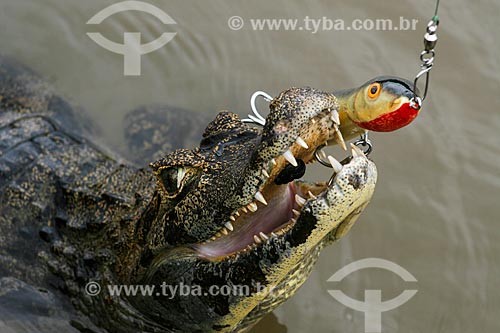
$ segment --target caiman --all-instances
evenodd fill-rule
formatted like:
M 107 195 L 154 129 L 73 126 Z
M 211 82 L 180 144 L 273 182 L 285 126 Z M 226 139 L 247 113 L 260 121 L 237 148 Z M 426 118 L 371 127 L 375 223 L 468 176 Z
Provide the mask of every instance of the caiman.
M 33 71 L 0 57 L 0 307 L 7 297 L 15 305 L 34 298 L 49 309 L 38 316 L 51 316 L 61 309 L 71 312 L 71 325 L 82 332 L 243 332 L 294 294 L 307 278 L 322 249 L 347 233 L 372 197 L 377 177 L 376 166 L 356 146 L 352 146 L 351 157 L 342 164 L 330 156 L 334 174 L 330 181 L 312 183 L 301 179 L 308 164 L 314 162 L 316 148 L 325 143 L 343 143 L 368 129 L 384 131 L 404 126 L 416 116 L 408 107 L 412 83 L 393 77 L 376 78 L 355 89 L 331 93 L 309 88 L 290 88 L 273 99 L 263 129 L 244 123 L 233 112 L 220 112 L 204 131 L 197 148 L 168 151 L 148 166 L 138 168 L 115 157 L 84 137 L 88 126 L 79 119 L 79 110 L 59 96 Z M 170 124 L 160 124 L 157 117 L 143 132 L 134 120 L 132 156 L 143 156 L 145 147 L 151 152 L 168 142 L 182 139 L 183 131 L 177 131 L 177 137 L 165 137 L 158 128 L 185 122 L 183 112 L 177 112 Z M 151 288 L 134 293 L 115 293 L 122 286 L 140 286 Z M 149 112 L 138 112 L 137 117 L 148 116 Z M 0 311 L 0 323 L 7 315 Z

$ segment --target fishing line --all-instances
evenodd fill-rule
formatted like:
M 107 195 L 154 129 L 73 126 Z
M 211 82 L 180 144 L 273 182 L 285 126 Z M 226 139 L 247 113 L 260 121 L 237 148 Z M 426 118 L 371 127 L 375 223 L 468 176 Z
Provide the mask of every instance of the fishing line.
M 435 57 L 435 51 L 434 49 L 438 39 L 437 32 L 439 21 L 438 11 L 440 0 L 437 0 L 433 18 L 428 22 L 425 35 L 424 36 L 424 50 L 420 54 L 421 65 L 420 66 L 420 70 L 415 77 L 413 87 L 414 97 L 409 101 L 412 108 L 419 110 L 427 95 L 430 77 L 430 72 L 433 66 Z M 417 88 L 418 80 L 425 74 L 425 81 L 423 95 L 420 97 L 418 93 L 418 86 Z

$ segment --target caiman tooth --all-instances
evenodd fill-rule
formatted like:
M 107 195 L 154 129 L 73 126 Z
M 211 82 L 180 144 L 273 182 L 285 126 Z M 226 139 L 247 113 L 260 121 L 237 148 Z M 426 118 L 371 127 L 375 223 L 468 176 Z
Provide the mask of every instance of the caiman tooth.
M 298 164 L 292 152 L 288 149 L 283 155 L 286 160 L 291 164 L 296 167 Z
M 226 226 L 224 227 L 230 231 L 233 231 L 234 229 L 234 228 L 231 222 L 227 221 L 229 222 L 226 222 L 224 226 Z
M 221 231 L 223 235 L 228 235 L 228 230 L 226 228 L 222 228 Z
M 294 209 L 292 209 L 293 214 L 297 217 L 300 215 L 300 212 Z
M 340 121 L 338 112 L 336 111 L 338 110 L 332 110 L 331 113 L 331 119 L 335 124 L 340 125 Z
M 262 172 L 265 177 L 268 178 L 270 177 L 269 173 L 264 169 L 262 169 Z
M 242 207 L 241 209 L 244 213 L 248 213 L 248 211 L 246 207 Z
M 306 149 L 310 148 L 309 147 L 305 141 L 299 136 L 299 138 L 298 136 L 296 140 L 297 144 L 298 144 L 302 147 Z
M 340 131 L 337 125 L 334 125 L 334 135 L 335 139 L 340 146 L 341 146 L 343 150 L 347 150 L 347 148 L 341 132 Z
M 298 194 L 295 194 L 295 199 L 296 203 L 300 206 L 303 206 L 306 202 L 307 201 Z
M 277 237 L 279 235 L 275 234 L 277 233 L 271 232 L 271 234 L 273 237 Z
M 249 204 L 248 203 L 247 208 L 252 212 L 258 211 L 257 210 L 258 208 L 256 203 L 254 202 L 253 202 Z
M 352 143 L 351 144 L 351 152 L 353 157 L 361 157 L 366 158 L 366 157 L 362 150 L 357 146 Z
M 262 240 L 267 240 L 270 238 L 262 232 L 260 232 L 259 235 Z
M 230 220 L 234 222 L 236 220 L 234 216 L 230 216 Z
M 260 236 L 254 235 L 253 237 L 254 241 L 258 244 L 259 244 L 263 241 L 258 237 Z
M 335 172 L 335 173 L 339 173 L 342 169 L 343 167 L 341 163 L 332 156 L 330 155 L 329 154 L 328 159 L 331 165 Z
M 316 124 L 317 120 L 316 122 L 316 119 L 312 118 L 311 120 L 312 124 Z
M 273 158 L 271 161 L 271 162 L 273 165 L 277 165 L 277 163 L 275 159 Z
M 240 212 L 238 210 L 237 212 L 236 210 L 235 215 L 239 217 L 240 216 Z
M 255 199 L 262 203 L 262 204 L 266 205 L 268 204 L 264 197 L 260 191 L 257 191 L 255 195 L 254 194 Z
M 308 194 L 310 198 L 315 200 L 318 198 L 310 191 L 308 191 Z

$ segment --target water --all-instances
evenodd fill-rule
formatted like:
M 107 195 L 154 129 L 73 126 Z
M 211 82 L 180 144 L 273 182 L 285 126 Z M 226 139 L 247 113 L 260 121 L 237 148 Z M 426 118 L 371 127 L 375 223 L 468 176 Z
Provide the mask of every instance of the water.
M 498 203 L 500 196 L 500 141 L 498 137 L 500 122 L 499 1 L 442 1 L 436 64 L 433 71 L 430 94 L 419 117 L 411 126 L 394 133 L 372 135 L 377 147 L 373 155 L 379 169 L 379 182 L 373 201 L 347 237 L 324 251 L 312 275 L 297 295 L 263 321 L 254 332 L 363 332 L 364 315 L 340 304 L 327 293 L 329 289 L 339 288 L 352 298 L 363 299 L 365 289 L 381 289 L 384 300 L 395 297 L 406 289 L 418 289 L 417 295 L 401 307 L 383 314 L 382 327 L 384 332 L 500 332 L 498 313 L 500 306 L 500 236 Z M 434 1 L 347 1 L 333 4 L 327 1 L 294 2 L 286 1 L 188 1 L 148 1 L 167 12 L 178 24 L 166 27 L 149 14 L 133 12 L 117 14 L 97 27 L 88 27 L 85 22 L 100 10 L 116 1 L 0 0 L 0 44 L 2 53 L 13 56 L 42 74 L 63 94 L 81 106 L 102 129 L 102 134 L 94 140 L 111 147 L 123 147 L 122 119 L 128 111 L 145 104 L 168 104 L 211 114 L 223 108 L 247 115 L 249 96 L 256 90 L 263 90 L 275 95 L 290 86 L 307 86 L 328 90 L 353 87 L 380 73 L 411 77 L 416 73 L 424 28 L 434 9 Z M 398 22 L 400 16 L 419 19 L 416 31 L 291 31 L 252 31 L 248 20 L 252 18 L 301 18 L 305 17 L 338 19 L 390 18 Z M 84 34 L 94 30 L 119 43 L 125 31 L 140 31 L 145 41 L 151 41 L 167 30 L 178 35 L 163 48 L 142 57 L 142 76 L 123 77 L 123 58 L 98 46 Z M 366 270 L 354 273 L 339 284 L 325 281 L 343 265 L 365 257 L 383 258 L 399 264 L 415 276 L 419 282 L 406 283 L 388 271 Z M 241 31 L 231 31 L 226 22 L 233 15 L 240 15 L 247 23 Z M 328 171 L 318 166 L 312 176 L 325 179 Z M 17 325 L 15 332 L 28 330 Z

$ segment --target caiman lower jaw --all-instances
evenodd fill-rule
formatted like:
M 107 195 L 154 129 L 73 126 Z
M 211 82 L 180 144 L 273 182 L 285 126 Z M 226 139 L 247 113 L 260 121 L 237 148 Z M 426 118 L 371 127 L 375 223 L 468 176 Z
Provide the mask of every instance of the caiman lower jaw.
M 337 175 L 330 187 L 324 182 L 312 184 L 301 181 L 293 181 L 283 185 L 277 185 L 271 182 L 262 191 L 267 199 L 266 204 L 260 202 L 240 208 L 231 218 L 231 222 L 227 223 L 223 230 L 209 240 L 195 246 L 196 251 L 200 257 L 210 260 L 224 260 L 252 250 L 277 237 L 284 237 L 287 233 L 291 232 L 300 216 L 305 205 L 313 202 L 326 195 L 336 184 L 337 178 L 341 172 L 343 179 L 350 176 L 351 168 L 344 168 L 339 162 L 335 161 Z M 367 159 L 357 147 L 353 146 L 353 157 L 347 166 L 359 159 Z M 335 221 L 339 225 L 343 221 Z

